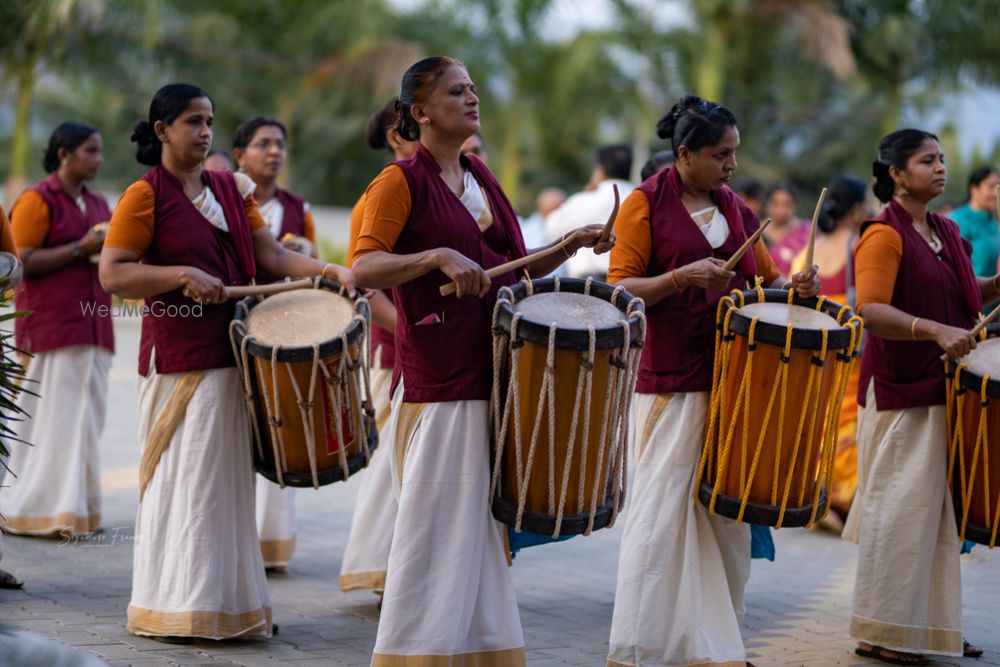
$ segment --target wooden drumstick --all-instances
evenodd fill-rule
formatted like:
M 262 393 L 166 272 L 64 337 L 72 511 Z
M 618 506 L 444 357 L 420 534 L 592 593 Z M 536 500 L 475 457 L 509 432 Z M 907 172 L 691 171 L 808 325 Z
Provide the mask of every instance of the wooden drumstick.
M 226 287 L 226 293 L 228 298 L 243 298 L 249 296 L 268 296 L 279 293 L 298 289 L 311 288 L 315 285 L 312 278 L 303 278 L 291 281 L 260 285 L 232 286 Z
M 808 244 L 804 271 L 807 273 L 812 270 L 813 264 L 815 243 L 816 233 L 818 225 L 818 219 L 820 215 L 822 207 L 828 192 L 825 186 L 821 192 L 813 215 Z
M 607 242 L 610 238 L 617 216 L 619 210 L 620 200 L 619 190 L 617 184 L 613 184 L 614 198 L 614 207 L 605 225 L 604 230 L 601 235 L 598 242 L 601 243 Z
M 487 270 L 486 274 L 491 280 L 510 271 L 512 271 L 549 255 L 561 249 L 570 243 L 576 236 L 576 232 L 572 232 L 565 237 L 562 241 L 552 246 L 537 251 L 524 257 L 502 264 Z M 455 293 L 457 289 L 457 284 L 453 282 L 441 286 L 439 291 L 442 296 L 447 296 Z
M 760 237 L 766 227 L 772 222 L 771 218 L 767 218 L 753 235 L 747 239 L 744 243 L 731 257 L 725 264 L 723 268 L 731 272 L 742 257 L 753 245 Z
M 1000 314 L 1000 305 L 998 305 L 975 326 L 970 330 L 970 334 L 975 338 L 984 328 Z M 948 359 L 948 354 L 941 355 L 941 360 L 944 361 Z

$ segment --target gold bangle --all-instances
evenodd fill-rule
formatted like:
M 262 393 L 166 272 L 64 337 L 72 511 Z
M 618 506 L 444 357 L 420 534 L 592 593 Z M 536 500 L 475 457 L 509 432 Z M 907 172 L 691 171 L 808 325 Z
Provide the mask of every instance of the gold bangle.
M 916 337 L 915 329 L 917 322 L 922 318 L 916 317 L 912 320 L 911 327 L 911 337 L 913 340 L 917 340 Z
M 671 281 L 675 289 L 676 293 L 679 293 L 685 290 L 681 287 L 676 277 L 676 270 L 672 270 L 670 273 Z
M 326 270 L 332 266 L 334 265 L 331 263 L 327 263 L 323 268 L 321 272 L 320 277 L 323 279 L 327 279 L 326 274 Z
M 575 251 L 571 254 L 568 252 L 566 246 L 564 246 L 561 248 L 565 255 L 567 259 L 574 257 L 576 253 Z

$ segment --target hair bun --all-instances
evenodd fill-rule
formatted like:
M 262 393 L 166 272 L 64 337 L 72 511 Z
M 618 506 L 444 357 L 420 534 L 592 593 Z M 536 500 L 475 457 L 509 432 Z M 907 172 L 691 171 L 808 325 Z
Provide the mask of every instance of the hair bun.
M 139 163 L 149 166 L 155 166 L 159 164 L 162 150 L 162 144 L 154 132 L 152 125 L 148 120 L 142 119 L 135 123 L 130 139 L 137 144 L 136 154 L 136 158 Z
M 141 119 L 134 124 L 130 140 L 142 146 L 150 145 L 158 141 L 151 124 L 145 119 Z
M 878 200 L 883 203 L 888 203 L 892 198 L 895 189 L 895 185 L 889 171 L 889 165 L 879 159 L 875 159 L 872 164 L 872 170 L 875 181 L 872 187 L 873 192 Z

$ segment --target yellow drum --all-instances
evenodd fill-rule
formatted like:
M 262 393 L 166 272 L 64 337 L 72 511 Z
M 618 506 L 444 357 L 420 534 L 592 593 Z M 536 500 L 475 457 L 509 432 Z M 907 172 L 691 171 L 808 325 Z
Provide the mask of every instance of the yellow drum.
M 302 289 L 280 293 L 261 299 L 252 296 L 239 303 L 230 329 L 252 421 L 254 466 L 260 474 L 280 485 L 316 487 L 345 479 L 365 466 L 378 443 L 369 381 L 368 326 L 370 315 L 367 301 L 361 296 L 351 301 L 336 282 L 321 280 L 315 289 Z
M 949 359 L 946 363 L 947 383 L 947 405 L 949 440 L 949 465 L 948 474 L 960 537 L 992 548 L 996 545 L 1000 520 L 1000 325 L 988 325 L 987 339 L 979 342 L 977 348 L 957 363 Z
M 858 351 L 863 325 L 850 308 L 825 299 L 799 299 L 792 291 L 759 289 L 733 293 L 721 299 L 717 314 L 717 333 L 713 382 L 708 427 L 700 465 L 698 497 L 711 512 L 748 523 L 778 527 L 808 526 L 827 512 L 827 491 L 831 486 L 840 411 L 851 368 Z

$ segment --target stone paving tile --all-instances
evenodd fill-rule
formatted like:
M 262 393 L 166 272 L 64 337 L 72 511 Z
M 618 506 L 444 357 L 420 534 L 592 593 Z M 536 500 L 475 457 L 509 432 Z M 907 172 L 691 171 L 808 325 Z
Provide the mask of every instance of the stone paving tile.
M 116 321 L 119 351 L 111 375 L 109 402 L 116 407 L 100 444 L 104 484 L 104 533 L 92 538 L 68 541 L 7 537 L 2 565 L 27 580 L 24 591 L 0 591 L 0 621 L 34 631 L 73 645 L 95 641 L 84 649 L 104 657 L 112 665 L 236 665 L 272 667 L 279 664 L 368 666 L 377 628 L 376 596 L 366 592 L 340 593 L 337 579 L 358 483 L 357 479 L 297 494 L 299 545 L 288 574 L 269 577 L 275 621 L 281 625 L 281 634 L 272 640 L 248 639 L 221 642 L 199 641 L 194 646 L 174 647 L 128 634 L 124 627 L 131 582 L 133 524 L 137 497 L 134 480 L 139 458 L 134 367 L 138 328 L 133 322 Z M 747 612 L 744 633 L 750 658 L 758 665 L 878 665 L 855 655 L 848 633 L 856 547 L 829 534 L 799 530 L 781 530 L 775 534 L 778 550 L 776 563 L 755 561 L 746 595 Z M 512 573 L 519 600 L 529 665 L 604 665 L 614 596 L 621 522 L 616 527 L 558 544 L 523 551 L 515 560 Z M 1000 647 L 996 600 L 1000 598 L 1000 550 L 977 549 L 963 560 L 964 633 L 988 651 L 981 660 L 947 659 L 933 663 L 955 667 L 1000 666 Z

